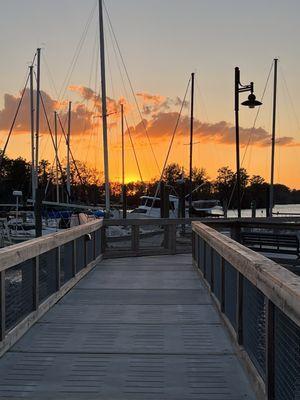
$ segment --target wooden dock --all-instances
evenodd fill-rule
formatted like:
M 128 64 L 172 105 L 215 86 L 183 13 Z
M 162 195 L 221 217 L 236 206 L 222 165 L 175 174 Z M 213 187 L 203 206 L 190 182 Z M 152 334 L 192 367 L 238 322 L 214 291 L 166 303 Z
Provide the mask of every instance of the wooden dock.
M 207 400 L 236 400 L 256 398 L 236 352 L 236 347 L 232 342 L 207 289 L 192 263 L 191 255 L 170 255 L 149 257 L 108 259 L 101 262 L 90 272 L 51 309 L 0 359 L 0 398 L 18 399 L 22 398 L 39 399 L 116 399 Z

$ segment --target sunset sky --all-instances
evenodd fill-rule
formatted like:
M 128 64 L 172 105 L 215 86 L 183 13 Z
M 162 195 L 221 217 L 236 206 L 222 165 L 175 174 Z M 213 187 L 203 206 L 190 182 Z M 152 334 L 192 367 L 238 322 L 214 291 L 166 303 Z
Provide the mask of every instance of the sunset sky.
M 300 4 L 298 0 L 162 0 L 106 0 L 106 4 L 143 118 L 142 123 L 105 14 L 108 112 L 119 111 L 121 102 L 125 104 L 125 113 L 140 164 L 142 177 L 145 181 L 157 176 L 162 167 L 191 72 L 196 72 L 196 92 L 194 166 L 205 168 L 211 178 L 215 178 L 218 168 L 226 165 L 235 169 L 233 93 L 234 67 L 240 66 L 242 84 L 254 81 L 256 97 L 261 98 L 273 58 L 279 57 L 276 165 L 275 181 L 300 189 L 299 169 L 300 149 L 300 75 L 299 70 Z M 71 147 L 75 157 L 100 171 L 103 169 L 100 94 L 97 0 L 11 0 L 1 4 L 0 22 L 1 28 L 0 50 L 1 54 L 0 97 L 0 148 L 6 139 L 30 62 L 37 47 L 42 47 L 42 83 L 43 97 L 52 123 L 54 110 L 58 110 L 65 122 L 67 101 L 73 102 Z M 250 138 L 243 164 L 251 174 L 259 174 L 269 181 L 270 145 L 273 76 L 271 75 L 254 131 L 252 127 L 257 112 L 242 107 L 240 113 L 242 158 Z M 29 96 L 27 91 L 7 152 L 9 156 L 22 156 L 30 160 L 29 110 Z M 169 161 L 188 166 L 189 116 L 190 91 L 188 93 Z M 119 113 L 108 116 L 109 126 L 110 176 L 112 181 L 121 178 L 121 138 Z M 126 136 L 126 181 L 140 179 L 127 131 Z M 40 156 L 53 162 L 54 153 L 44 119 L 42 116 Z M 60 159 L 65 159 L 65 145 L 61 138 Z M 145 132 L 145 125 L 157 160 L 157 166 Z M 84 41 L 80 42 L 86 26 L 88 26 Z M 241 95 L 241 101 L 246 100 L 246 95 Z M 75 55 L 76 63 L 71 64 Z M 80 52 L 76 51 L 80 43 Z

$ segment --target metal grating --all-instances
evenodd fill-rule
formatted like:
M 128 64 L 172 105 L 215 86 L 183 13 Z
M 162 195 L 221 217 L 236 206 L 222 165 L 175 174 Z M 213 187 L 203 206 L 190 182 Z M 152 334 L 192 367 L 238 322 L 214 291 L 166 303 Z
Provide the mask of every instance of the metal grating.
M 222 257 L 214 250 L 213 249 L 212 258 L 214 273 L 214 280 L 213 291 L 218 300 L 221 302 L 222 292 L 221 293 L 222 287 Z
M 86 240 L 86 266 L 94 260 L 94 251 L 95 235 L 93 231 L 90 235 L 91 235 L 91 240 Z
M 266 349 L 266 306 L 265 297 L 261 291 L 254 286 L 251 282 L 244 278 L 243 293 L 243 344 L 250 358 L 263 379 L 265 379 L 266 369 L 266 359 L 265 355 Z
M 52 250 L 47 252 L 39 256 L 39 301 L 41 302 L 57 291 L 58 276 L 58 252 L 56 248 Z
M 298 326 L 289 318 L 277 308 L 275 306 L 275 342 L 274 344 L 275 348 L 274 352 L 275 360 L 275 400 L 300 399 L 300 327 Z
M 6 330 L 10 330 L 21 320 L 29 314 L 33 309 L 33 276 L 35 261 L 31 259 L 5 271 L 5 302 L 6 306 L 5 319 Z
M 82 270 L 85 266 L 85 238 L 83 237 L 79 237 L 81 238 L 76 239 L 76 270 L 78 271 Z
M 226 260 L 224 263 L 225 280 L 224 285 L 225 290 L 224 297 L 225 302 L 224 307 L 224 311 L 234 329 L 236 329 L 236 323 L 237 289 L 237 272 Z
M 69 281 L 73 276 L 74 251 L 73 248 L 73 241 L 72 241 L 60 247 L 60 281 L 61 285 L 62 285 Z

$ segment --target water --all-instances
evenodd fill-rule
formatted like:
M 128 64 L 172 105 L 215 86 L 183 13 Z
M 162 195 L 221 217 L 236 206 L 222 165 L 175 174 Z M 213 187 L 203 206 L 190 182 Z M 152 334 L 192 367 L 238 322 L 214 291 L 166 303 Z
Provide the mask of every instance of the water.
M 288 204 L 286 205 L 275 205 L 274 209 L 273 210 L 273 216 L 277 216 L 276 213 L 278 213 L 278 217 L 285 217 L 292 216 L 290 217 L 296 216 L 300 217 L 300 204 Z M 252 210 L 250 209 L 243 209 L 242 212 L 242 217 L 251 217 L 252 215 Z M 256 216 L 259 217 L 266 217 L 266 210 L 264 209 L 257 209 L 256 212 Z M 228 210 L 228 217 L 231 218 L 237 218 L 237 210 Z

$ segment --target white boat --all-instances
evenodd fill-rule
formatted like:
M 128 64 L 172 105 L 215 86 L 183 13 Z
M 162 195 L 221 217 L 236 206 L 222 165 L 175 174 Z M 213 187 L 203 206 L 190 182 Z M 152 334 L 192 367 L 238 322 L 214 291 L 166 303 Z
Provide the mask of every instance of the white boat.
M 140 205 L 136 208 L 130 213 L 129 212 L 128 218 L 134 219 L 135 218 L 139 219 L 154 218 L 161 218 L 161 199 L 157 197 L 147 196 L 141 196 L 140 201 Z M 170 195 L 169 198 L 169 218 L 178 218 L 178 214 L 179 200 L 176 196 Z
M 198 200 L 192 202 L 192 207 L 191 216 L 200 217 L 224 217 L 224 211 L 222 206 L 221 205 L 220 201 L 216 200 Z

